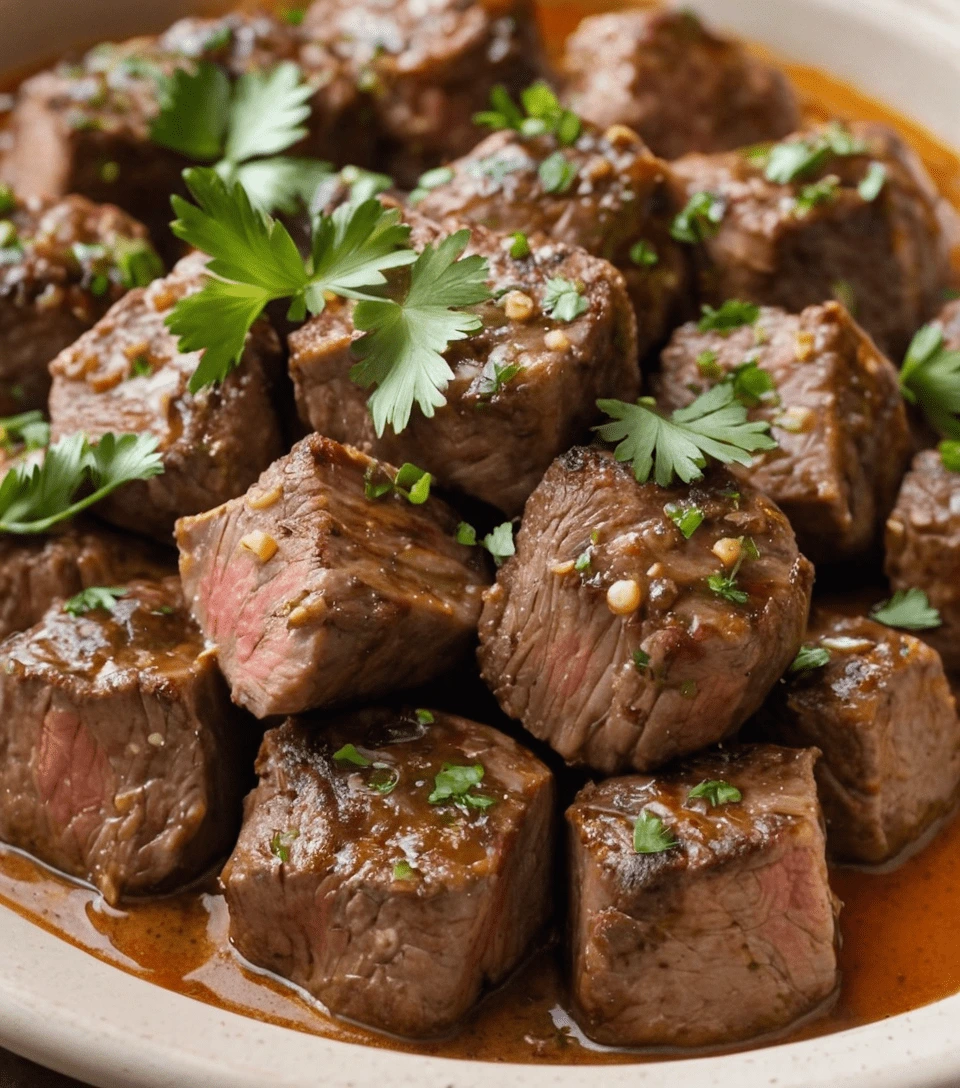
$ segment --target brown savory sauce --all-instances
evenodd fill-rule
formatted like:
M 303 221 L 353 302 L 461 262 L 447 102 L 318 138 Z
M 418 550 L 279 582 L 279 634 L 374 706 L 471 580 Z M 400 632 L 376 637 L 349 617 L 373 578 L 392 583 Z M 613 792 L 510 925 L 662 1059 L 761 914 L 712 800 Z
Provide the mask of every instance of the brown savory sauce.
M 114 910 L 93 891 L 53 873 L 17 851 L 0 846 L 0 903 L 100 959 L 155 984 L 202 1001 L 297 1030 L 353 1042 L 363 1042 L 426 1054 L 458 1058 L 563 1063 L 655 1061 L 656 1055 L 602 1049 L 585 1041 L 567 1016 L 560 949 L 551 946 L 532 957 L 503 988 L 487 997 L 451 1039 L 415 1044 L 379 1036 L 329 1017 L 317 1004 L 288 985 L 245 966 L 229 947 L 227 911 L 214 879 L 173 896 Z M 960 818 L 953 818 L 919 850 L 895 868 L 879 871 L 833 868 L 830 881 L 842 902 L 841 990 L 832 1008 L 774 1040 L 778 1042 L 809 1038 L 869 1023 L 913 1009 L 960 991 L 960 929 L 954 924 L 960 896 Z M 828 116 L 882 120 L 900 130 L 919 153 L 943 192 L 960 208 L 960 157 L 916 124 L 818 70 L 781 61 L 800 92 L 808 118 L 819 120 Z M 540 8 L 547 39 L 556 45 L 586 14 L 615 4 L 577 4 L 557 0 Z

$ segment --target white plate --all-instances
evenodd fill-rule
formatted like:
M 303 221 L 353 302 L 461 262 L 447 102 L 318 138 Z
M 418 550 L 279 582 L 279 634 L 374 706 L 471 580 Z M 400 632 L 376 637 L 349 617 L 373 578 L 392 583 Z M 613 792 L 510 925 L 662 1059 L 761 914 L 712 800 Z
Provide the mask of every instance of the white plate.
M 452 1088 L 569 1088 L 595 1080 L 607 1088 L 672 1088 L 676 1085 L 721 1088 L 954 1088 L 960 1085 L 960 996 L 874 1025 L 810 1041 L 729 1056 L 633 1066 L 569 1067 L 474 1063 L 427 1058 L 333 1042 L 242 1018 L 153 986 L 106 965 L 0 907 L 0 1045 L 103 1088 L 303 1088 L 320 1085 L 342 1088 Z M 803 62 L 819 65 L 889 102 L 960 147 L 960 0 L 694 0 L 693 6 L 713 20 Z M 183 0 L 0 0 L 0 70 L 52 55 L 78 41 L 159 28 L 198 4 Z

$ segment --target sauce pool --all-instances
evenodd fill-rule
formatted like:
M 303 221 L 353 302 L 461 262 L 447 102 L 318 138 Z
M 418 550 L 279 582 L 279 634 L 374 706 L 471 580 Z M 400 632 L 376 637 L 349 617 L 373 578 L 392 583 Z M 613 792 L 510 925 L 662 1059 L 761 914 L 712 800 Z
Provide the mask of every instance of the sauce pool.
M 383 1037 L 329 1017 L 313 1000 L 281 981 L 246 966 L 229 948 L 227 909 L 214 879 L 169 897 L 112 909 L 92 890 L 57 875 L 16 850 L 0 846 L 0 903 L 100 959 L 155 984 L 208 1003 L 300 1031 L 430 1055 L 469 1059 L 562 1063 L 618 1063 L 656 1060 L 657 1055 L 599 1049 L 583 1038 L 568 1017 L 560 951 L 555 943 L 534 955 L 503 988 L 488 996 L 450 1039 L 413 1043 Z M 862 1025 L 920 1007 L 960 991 L 960 928 L 954 923 L 960 898 L 960 818 L 953 817 L 917 852 L 889 872 L 832 868 L 831 884 L 844 905 L 840 920 L 842 985 L 832 1008 L 771 1041 L 796 1041 Z M 774 58 L 790 74 L 810 121 L 834 117 L 882 121 L 898 129 L 917 151 L 943 193 L 960 209 L 960 157 L 915 123 L 821 71 Z M 555 47 L 583 16 L 615 5 L 554 3 L 539 8 L 546 39 Z

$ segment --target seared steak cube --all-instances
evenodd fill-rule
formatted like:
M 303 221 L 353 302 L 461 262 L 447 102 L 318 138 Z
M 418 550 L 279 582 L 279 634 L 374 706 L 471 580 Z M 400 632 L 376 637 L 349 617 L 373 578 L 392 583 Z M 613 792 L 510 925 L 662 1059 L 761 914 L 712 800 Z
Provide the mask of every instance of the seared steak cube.
M 604 450 L 576 448 L 555 461 L 527 503 L 513 556 L 504 563 L 486 596 L 480 624 L 481 673 L 505 711 L 571 763 L 582 763 L 607 774 L 629 769 L 646 770 L 729 736 L 757 709 L 795 655 L 806 625 L 814 569 L 799 553 L 792 530 L 782 512 L 763 495 L 719 470 L 700 483 L 670 487 L 638 483 L 631 468 Z
M 468 151 L 478 139 L 472 115 L 486 107 L 491 88 L 500 83 L 517 92 L 535 79 L 540 61 L 540 47 L 532 5 L 528 0 L 511 0 L 489 5 L 476 0 L 437 0 L 428 6 L 409 0 L 315 0 L 308 9 L 301 28 L 303 38 L 321 45 L 336 57 L 366 99 L 378 138 L 380 158 L 402 185 L 413 186 L 422 170 Z
M 799 126 L 799 111 L 793 91 L 782 72 L 752 57 L 741 43 L 712 33 L 692 12 L 655 8 L 611 12 L 585 18 L 567 41 L 562 65 L 568 104 L 580 116 L 602 127 L 622 123 L 634 129 L 657 155 L 671 160 L 690 152 L 719 152 L 784 137 Z
M 473 638 L 481 606 L 481 591 L 488 581 L 482 556 L 456 541 L 457 515 L 438 498 L 416 505 L 388 487 L 398 471 L 315 434 L 304 439 L 266 471 L 246 495 L 199 516 L 183 519 L 177 526 L 181 576 L 192 612 L 215 650 L 236 702 L 262 717 L 372 697 L 423 682 L 447 669 Z
M 509 256 L 510 238 L 475 227 L 468 251 L 487 258 L 494 300 L 476 307 L 484 329 L 468 339 L 451 342 L 444 356 L 455 375 L 445 394 L 448 401 L 429 420 L 416 410 L 406 428 L 397 436 L 389 427 L 379 439 L 366 405 L 367 393 L 350 380 L 352 342 L 361 335 L 352 326 L 353 303 L 337 300 L 290 337 L 291 367 L 301 417 L 318 432 L 398 465 L 409 461 L 430 472 L 442 483 L 496 506 L 511 515 L 517 514 L 555 456 L 587 436 L 589 426 L 597 420 L 596 398 L 611 397 L 632 401 L 639 391 L 635 320 L 621 275 L 611 265 L 570 246 L 533 239 L 526 256 Z M 436 242 L 441 228 L 411 212 L 407 214 L 415 247 Z M 571 306 L 552 304 L 558 283 Z
M 168 540 L 177 517 L 200 512 L 243 493 L 282 451 L 280 425 L 270 403 L 270 379 L 282 362 L 279 340 L 265 318 L 253 327 L 241 365 L 221 384 L 191 395 L 187 386 L 201 356 L 196 352 L 181 354 L 164 321 L 178 300 L 201 289 L 206 279 L 202 258 L 185 257 L 169 276 L 142 290 L 131 291 L 102 320 L 53 361 L 50 411 L 53 440 L 81 430 L 94 439 L 106 433 L 150 432 L 157 437 L 165 471 L 162 475 L 122 487 L 97 508 L 99 513 L 115 524 Z
M 223 873 L 233 943 L 248 960 L 289 979 L 321 1000 L 331 1012 L 401 1036 L 430 1036 L 451 1027 L 489 986 L 510 973 L 550 913 L 554 783 L 547 767 L 510 738 L 485 725 L 441 713 L 368 710 L 331 722 L 293 718 L 266 734 L 257 765 L 260 783 L 248 799 L 240 840 Z
M 572 877 L 572 984 L 577 1017 L 585 1032 L 598 1042 L 618 1046 L 702 1047 L 743 1041 L 787 1025 L 830 997 L 837 987 L 836 903 L 829 889 L 822 824 L 813 770 L 817 752 L 758 745 L 702 756 L 658 777 L 632 776 L 586 785 L 568 811 Z
M 711 156 L 691 155 L 671 164 L 679 200 L 710 202 L 710 210 L 695 218 L 691 228 L 700 241 L 695 250 L 702 300 L 717 305 L 733 297 L 797 312 L 834 296 L 841 299 L 888 357 L 899 359 L 916 329 L 936 312 L 950 279 L 949 234 L 941 228 L 947 208 L 919 160 L 896 133 L 880 125 L 857 124 L 848 129 L 808 129 L 780 145 Z M 769 178 L 792 178 L 784 184 Z
M 159 578 L 176 572 L 171 556 L 135 538 L 126 537 L 81 521 L 48 536 L 14 537 L 7 535 L 0 538 L 0 639 L 38 623 L 54 600 L 69 598 L 91 586 L 115 586 L 137 578 Z
M 46 407 L 50 384 L 48 366 L 52 359 L 98 320 L 131 287 L 144 286 L 164 270 L 148 238 L 146 228 L 115 207 L 96 205 L 81 197 L 71 196 L 55 202 L 38 199 L 17 200 L 10 190 L 0 188 L 0 417 Z
M 842 860 L 874 864 L 889 859 L 917 837 L 937 817 L 950 809 L 960 784 L 960 719 L 938 654 L 918 638 L 862 617 L 847 617 L 820 610 L 815 611 L 805 642 L 830 654 L 827 664 L 789 674 L 763 712 L 763 727 L 769 738 L 781 744 L 818 747 L 824 754 L 815 771 L 825 817 L 830 854 Z
M 102 607 L 73 615 L 58 601 L 32 629 L 9 637 L 0 648 L 0 789 L 6 801 L 0 810 L 0 839 L 28 851 L 54 867 L 94 883 L 112 904 L 123 895 L 158 891 L 196 875 L 228 847 L 234 834 L 242 789 L 240 712 L 233 709 L 213 656 L 205 651 L 202 637 L 182 607 L 179 585 L 175 577 L 160 583 L 132 582 L 110 611 Z
M 451 179 L 430 189 L 417 204 L 417 210 L 433 219 L 484 226 L 501 233 L 543 234 L 552 241 L 578 246 L 615 264 L 623 274 L 637 314 L 640 358 L 667 335 L 686 309 L 687 274 L 685 254 L 668 232 L 675 209 L 668 185 L 666 164 L 651 155 L 634 133 L 623 126 L 612 126 L 606 133 L 586 124 L 573 147 L 562 147 L 554 136 L 526 138 L 513 131 L 496 132 L 450 166 Z
M 940 455 L 935 449 L 918 453 L 904 480 L 894 509 L 887 522 L 885 569 L 894 590 L 921 589 L 939 612 L 942 622 L 939 628 L 923 631 L 923 638 L 937 649 L 949 670 L 960 670 L 960 474 L 946 468 Z
M 735 329 L 701 331 L 695 322 L 678 329 L 663 354 L 658 390 L 661 406 L 673 409 L 687 405 L 719 380 L 750 383 L 744 363 L 754 363 L 768 374 L 775 388 L 766 392 L 743 392 L 751 418 L 769 420 L 779 446 L 757 454 L 749 467 L 733 466 L 732 473 L 750 482 L 777 502 L 793 524 L 801 551 L 816 564 L 835 561 L 866 552 L 874 542 L 894 502 L 910 457 L 911 437 L 896 370 L 839 303 L 829 302 L 793 316 L 775 308 L 763 308 L 755 321 Z

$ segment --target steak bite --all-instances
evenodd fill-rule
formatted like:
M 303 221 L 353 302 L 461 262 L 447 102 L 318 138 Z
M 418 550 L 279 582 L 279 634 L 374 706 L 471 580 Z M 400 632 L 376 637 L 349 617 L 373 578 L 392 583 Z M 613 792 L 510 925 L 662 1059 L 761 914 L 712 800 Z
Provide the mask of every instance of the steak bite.
M 434 0 L 428 6 L 411 0 L 394 0 L 386 5 L 378 0 L 313 0 L 300 27 L 303 39 L 319 44 L 336 58 L 362 95 L 378 137 L 378 159 L 403 185 L 412 187 L 421 171 L 468 151 L 478 139 L 472 115 L 486 107 L 491 88 L 500 83 L 516 93 L 538 75 L 541 49 L 532 4 L 527 0 L 499 0 L 494 4 L 471 0 Z
M 266 319 L 259 320 L 251 332 L 241 364 L 219 385 L 191 394 L 187 387 L 201 355 L 197 352 L 182 354 L 164 321 L 178 300 L 201 289 L 206 280 L 203 259 L 195 255 L 183 259 L 169 276 L 142 290 L 131 291 L 96 325 L 53 361 L 50 410 L 53 441 L 81 430 L 95 440 L 107 433 L 153 433 L 158 441 L 164 469 L 162 476 L 125 485 L 98 506 L 98 513 L 117 525 L 168 540 L 177 517 L 198 513 L 243 493 L 282 451 L 280 426 L 270 402 L 271 379 L 283 361 L 279 341 Z
M 458 224 L 477 224 L 502 233 L 544 234 L 551 241 L 580 247 L 615 264 L 623 274 L 637 315 L 640 359 L 668 335 L 673 326 L 686 315 L 688 282 L 686 256 L 668 233 L 675 209 L 668 183 L 668 166 L 649 153 L 635 133 L 621 125 L 604 132 L 586 124 L 572 147 L 561 146 L 554 135 L 527 138 L 514 131 L 496 132 L 450 166 L 451 180 L 431 187 L 417 204 L 417 210 L 432 219 Z
M 24 537 L 0 536 L 0 639 L 38 623 L 54 601 L 71 597 L 84 589 L 95 586 L 116 586 L 138 578 L 158 579 L 176 573 L 172 555 L 135 538 L 127 537 L 82 521 L 49 535 Z
M 261 718 L 373 697 L 421 683 L 445 671 L 470 644 L 481 608 L 481 590 L 488 582 L 483 556 L 456 541 L 458 517 L 443 501 L 432 497 L 417 506 L 388 486 L 398 471 L 323 437 L 312 434 L 268 468 L 247 494 L 205 514 L 181 520 L 177 527 L 181 576 L 192 612 L 215 650 L 235 701 Z
M 432 473 L 439 482 L 500 508 L 511 516 L 517 514 L 555 456 L 587 436 L 590 425 L 598 421 L 597 398 L 610 396 L 632 402 L 639 391 L 635 320 L 621 275 L 608 263 L 567 245 L 531 239 L 526 255 L 515 259 L 508 253 L 512 240 L 475 226 L 467 252 L 482 255 L 489 263 L 492 300 L 474 308 L 484 323 L 481 332 L 467 339 L 451 342 L 443 356 L 455 374 L 445 394 L 448 402 L 429 419 L 416 410 L 406 428 L 397 436 L 390 428 L 378 439 L 367 405 L 367 393 L 350 380 L 351 345 L 361 334 L 352 325 L 354 303 L 336 299 L 290 338 L 291 366 L 301 418 L 318 432 L 398 465 L 409 461 Z M 441 238 L 442 229 L 412 212 L 407 215 L 416 249 Z M 570 298 L 554 306 L 558 285 Z
M 940 614 L 941 626 L 923 633 L 923 638 L 939 652 L 948 670 L 960 670 L 960 473 L 947 470 L 937 450 L 927 450 L 917 454 L 904 480 L 894 509 L 887 522 L 885 570 L 894 590 L 921 589 Z
M 719 152 L 780 138 L 799 128 L 800 116 L 793 90 L 782 72 L 752 57 L 740 42 L 714 34 L 691 12 L 655 8 L 612 12 L 586 17 L 567 41 L 562 64 L 567 104 L 579 115 L 601 127 L 620 123 L 635 129 L 655 154 L 671 160 L 690 152 Z
M 836 914 L 840 905 L 831 895 L 824 853 L 824 837 L 813 772 L 817 752 L 758 745 L 700 757 L 659 777 L 633 776 L 586 785 L 568 811 L 572 877 L 572 981 L 576 1015 L 586 1034 L 599 1042 L 616 1046 L 702 1047 L 743 1041 L 785 1027 L 829 998 L 838 987 Z
M 204 650 L 202 637 L 183 609 L 178 581 L 174 577 L 159 583 L 132 582 L 110 611 L 99 607 L 74 616 L 57 601 L 34 628 L 9 637 L 0 648 L 0 791 L 6 800 L 0 810 L 0 838 L 63 871 L 94 883 L 112 905 L 124 895 L 161 891 L 198 874 L 232 842 L 242 789 L 240 712 L 232 708 L 213 656 Z
M 820 800 L 825 813 L 830 854 L 844 861 L 876 863 L 889 859 L 917 837 L 937 817 L 950 810 L 960 784 L 960 719 L 938 654 L 918 638 L 861 617 L 845 617 L 817 609 L 808 628 L 807 642 L 830 653 L 827 664 L 788 675 L 764 710 L 762 721 L 765 734 L 776 742 L 796 746 L 816 746 L 824 753 L 816 771 Z
M 829 302 L 792 315 L 775 308 L 763 308 L 755 321 L 735 329 L 701 331 L 695 322 L 678 329 L 663 354 L 658 389 L 660 406 L 671 409 L 684 407 L 719 380 L 749 383 L 751 362 L 768 373 L 775 387 L 767 393 L 741 392 L 752 419 L 769 420 L 779 448 L 755 454 L 750 467 L 731 466 L 734 475 L 747 480 L 774 500 L 791 520 L 802 553 L 819 565 L 868 552 L 892 507 L 910 456 L 911 437 L 896 370 L 839 303 Z
M 779 508 L 758 492 L 718 469 L 701 483 L 666 488 L 637 482 L 630 467 L 599 449 L 576 448 L 555 461 L 527 503 L 513 558 L 505 561 L 485 599 L 481 621 L 479 657 L 482 675 L 505 711 L 571 763 L 581 763 L 607 775 L 628 769 L 645 770 L 728 737 L 757 709 L 795 655 L 806 625 L 814 570 L 799 553 L 792 530 Z
M 711 156 L 690 155 L 671 164 L 678 200 L 711 202 L 712 211 L 694 219 L 693 233 L 701 241 L 694 250 L 702 301 L 717 305 L 733 297 L 796 312 L 835 296 L 846 302 L 857 320 L 888 356 L 899 360 L 915 330 L 937 312 L 950 279 L 950 232 L 942 228 L 948 209 L 917 156 L 894 131 L 877 124 L 854 124 L 847 130 L 836 126 L 804 130 L 782 144 Z M 783 184 L 769 178 L 791 178 Z
M 96 205 L 81 197 L 70 196 L 55 202 L 41 199 L 18 200 L 8 188 L 0 188 L 0 417 L 27 410 L 46 408 L 50 385 L 49 362 L 99 319 L 129 288 L 143 286 L 163 272 L 163 265 L 152 246 L 145 228 L 116 207 Z
M 482 993 L 510 973 L 550 914 L 554 791 L 551 771 L 515 741 L 487 726 L 439 712 L 368 710 L 331 722 L 291 719 L 266 734 L 257 764 L 260 783 L 247 800 L 243 831 L 222 876 L 229 911 L 231 941 L 248 960 L 288 979 L 317 997 L 333 1013 L 398 1035 L 424 1037 L 452 1027 Z

